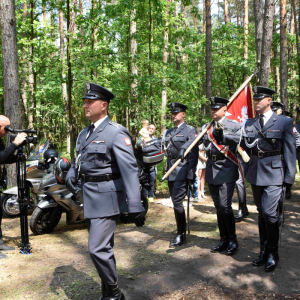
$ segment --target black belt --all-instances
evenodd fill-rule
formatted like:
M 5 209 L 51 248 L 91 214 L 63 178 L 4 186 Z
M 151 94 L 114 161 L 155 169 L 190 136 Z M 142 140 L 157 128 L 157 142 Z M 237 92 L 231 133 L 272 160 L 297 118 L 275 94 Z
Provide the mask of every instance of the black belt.
M 251 154 L 259 157 L 260 158 L 275 156 L 281 155 L 283 154 L 282 150 L 270 151 L 265 151 L 267 152 L 253 150 L 252 149 Z
M 166 158 L 171 159 L 176 159 L 177 155 L 174 155 L 170 154 L 166 156 L 168 157 Z
M 208 154 L 208 158 L 212 160 L 214 162 L 220 160 L 224 160 L 226 158 L 225 155 L 219 154 L 221 155 L 216 155 Z
M 116 180 L 122 177 L 120 173 L 115 173 L 117 174 L 107 174 L 95 176 L 89 175 L 81 174 L 81 178 L 83 182 L 102 182 L 107 181 Z

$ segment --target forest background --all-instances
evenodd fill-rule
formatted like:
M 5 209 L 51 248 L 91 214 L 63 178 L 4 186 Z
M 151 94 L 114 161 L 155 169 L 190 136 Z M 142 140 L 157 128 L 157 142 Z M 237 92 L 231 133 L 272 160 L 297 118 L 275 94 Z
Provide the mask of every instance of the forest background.
M 207 98 L 213 96 L 230 97 L 253 71 L 258 68 L 258 76 L 251 80 L 252 85 L 268 86 L 277 92 L 274 100 L 283 102 L 296 119 L 295 109 L 299 103 L 299 77 L 300 61 L 298 35 L 300 31 L 300 2 L 293 0 L 219 0 L 212 2 L 208 0 L 107 0 L 1 0 L 0 8 L 2 52 L 0 66 L 1 70 L 0 89 L 0 113 L 11 117 L 13 127 L 37 129 L 39 139 L 44 137 L 51 138 L 70 159 L 74 158 L 74 147 L 78 134 L 89 122 L 84 115 L 82 95 L 84 86 L 87 82 L 94 82 L 111 90 L 117 96 L 109 105 L 109 117 L 116 116 L 116 121 L 129 129 L 135 139 L 142 119 L 147 119 L 156 125 L 156 136 L 160 136 L 167 126 L 172 127 L 171 117 L 167 109 L 168 104 L 174 101 L 184 103 L 189 107 L 186 119 L 188 124 L 198 127 L 210 119 Z M 9 97 L 11 90 L 6 90 L 13 75 L 6 71 L 10 56 L 18 57 L 15 89 L 19 89 L 15 101 Z M 9 49 L 7 37 L 6 16 L 15 13 L 16 19 L 9 22 L 16 35 L 17 49 Z

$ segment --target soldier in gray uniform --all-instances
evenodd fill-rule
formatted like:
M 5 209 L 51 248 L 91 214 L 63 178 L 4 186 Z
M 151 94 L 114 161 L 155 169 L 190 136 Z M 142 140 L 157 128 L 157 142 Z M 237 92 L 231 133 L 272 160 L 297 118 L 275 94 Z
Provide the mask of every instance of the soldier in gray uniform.
M 258 218 L 258 222 L 261 250 L 257 259 L 253 261 L 253 266 L 260 266 L 265 264 L 265 271 L 273 271 L 275 268 L 279 259 L 278 252 L 279 229 L 278 220 L 278 205 L 282 192 L 283 187 L 287 184 L 293 184 L 296 171 L 296 154 L 295 139 L 293 135 L 293 123 L 291 119 L 285 116 L 275 114 L 271 109 L 272 96 L 275 92 L 269 88 L 261 87 L 253 87 L 254 94 L 253 99 L 255 100 L 254 105 L 257 115 L 256 119 L 248 119 L 241 131 L 241 145 L 247 152 L 250 157 L 247 179 L 252 186 L 254 200 L 259 214 Z
M 234 191 L 235 184 L 239 177 L 238 166 L 217 149 L 209 137 L 207 132 L 198 143 L 204 143 L 204 145 L 208 158 L 206 166 L 206 174 L 205 179 L 208 184 L 210 193 L 217 211 L 217 221 L 220 234 L 220 243 L 211 249 L 211 252 L 219 252 L 227 250 L 227 254 L 232 255 L 238 250 L 238 245 L 235 227 L 235 219 L 232 208 L 232 198 Z M 237 140 L 239 136 L 235 133 L 240 129 L 241 124 L 233 120 L 227 119 L 225 116 L 227 109 L 228 100 L 220 97 L 212 97 L 209 99 L 211 102 L 211 115 L 214 121 L 212 122 L 213 132 L 213 137 L 217 140 L 219 145 L 225 145 L 223 134 L 219 133 L 224 131 L 224 136 L 235 136 Z M 236 145 L 230 147 L 231 153 L 235 153 Z M 192 141 L 182 147 L 185 149 L 191 144 Z M 201 129 L 203 130 L 207 124 Z M 215 129 L 219 127 L 219 131 Z
M 281 103 L 276 101 L 272 101 L 271 103 L 271 107 L 272 111 L 276 113 L 278 115 L 285 115 L 285 105 Z
M 195 178 L 195 173 L 198 160 L 198 151 L 195 147 L 188 155 L 175 169 L 168 178 L 168 185 L 171 198 L 174 206 L 174 210 L 177 227 L 177 233 L 174 239 L 171 240 L 170 247 L 176 247 L 186 243 L 186 222 L 185 211 L 183 205 L 183 201 L 187 193 L 188 181 L 192 182 Z M 180 154 L 179 149 L 187 142 L 194 139 L 196 135 L 196 131 L 194 127 L 187 125 L 184 120 L 186 109 L 187 111 L 187 106 L 181 103 L 173 102 L 170 106 L 172 114 L 172 119 L 175 127 L 165 131 L 163 139 L 164 139 L 165 154 L 167 158 L 167 171 L 171 168 L 177 160 Z
M 92 121 L 91 125 L 82 130 L 78 137 L 76 145 L 76 164 L 72 166 L 67 175 L 66 184 L 70 191 L 74 193 L 78 192 L 75 186 L 78 176 L 81 178 L 83 196 L 84 216 L 87 221 L 89 236 L 88 246 L 91 257 L 102 281 L 103 300 L 114 300 L 125 299 L 124 295 L 118 287 L 117 282 L 116 263 L 113 251 L 114 241 L 114 233 L 120 214 L 127 211 L 131 214 L 137 226 L 144 226 L 145 214 L 140 198 L 140 186 L 138 176 L 138 170 L 133 152 L 130 135 L 127 129 L 120 125 L 111 121 L 107 114 L 109 102 L 115 97 L 110 91 L 96 84 L 87 83 L 83 98 L 86 117 Z

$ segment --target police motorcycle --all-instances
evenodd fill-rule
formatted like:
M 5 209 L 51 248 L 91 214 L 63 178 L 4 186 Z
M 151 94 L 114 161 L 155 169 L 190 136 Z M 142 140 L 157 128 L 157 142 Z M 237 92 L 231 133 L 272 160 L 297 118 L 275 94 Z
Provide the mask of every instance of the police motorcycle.
M 75 195 L 70 192 L 66 187 L 65 183 L 65 179 L 71 166 L 70 161 L 64 157 L 60 157 L 55 163 L 53 167 L 53 172 L 44 176 L 40 184 L 39 189 L 44 195 L 33 212 L 30 221 L 30 230 L 36 235 L 47 234 L 52 232 L 58 224 L 61 218 L 62 213 L 66 212 L 66 221 L 67 225 L 75 224 L 84 222 L 82 198 L 82 194 L 80 191 Z M 78 184 L 80 190 L 80 181 Z
M 39 199 L 42 195 L 39 189 L 40 182 L 47 172 L 50 172 L 53 165 L 58 156 L 57 151 L 53 147 L 53 145 L 50 140 L 44 140 L 38 145 L 30 152 L 26 161 L 26 181 L 30 189 L 32 197 L 31 197 L 28 209 L 32 209 L 36 206 L 40 199 Z M 16 186 L 11 188 L 4 190 L 0 200 L 0 203 L 4 217 L 10 218 L 19 216 L 18 190 Z

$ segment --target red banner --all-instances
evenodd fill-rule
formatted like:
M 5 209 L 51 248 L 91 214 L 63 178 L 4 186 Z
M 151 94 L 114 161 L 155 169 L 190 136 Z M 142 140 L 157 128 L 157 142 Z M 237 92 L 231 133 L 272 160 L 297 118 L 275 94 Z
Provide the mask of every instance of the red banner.
M 255 117 L 253 114 L 252 100 L 251 93 L 251 88 L 249 84 L 240 92 L 240 93 L 230 104 L 228 108 L 226 113 L 226 117 L 229 119 L 236 120 L 236 121 L 241 123 L 245 123 L 247 119 L 249 119 Z

